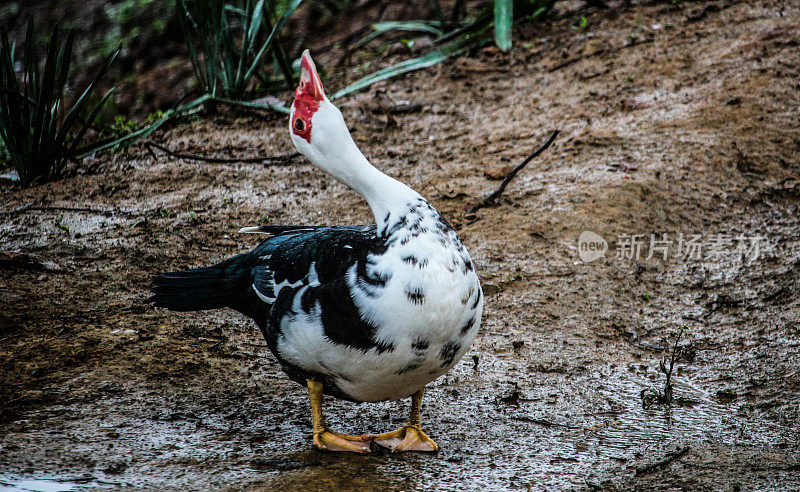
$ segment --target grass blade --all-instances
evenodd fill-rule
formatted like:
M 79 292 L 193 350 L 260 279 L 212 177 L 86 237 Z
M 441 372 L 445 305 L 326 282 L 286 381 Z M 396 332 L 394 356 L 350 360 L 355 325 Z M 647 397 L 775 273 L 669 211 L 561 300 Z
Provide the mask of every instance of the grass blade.
M 449 32 L 434 41 L 434 45 L 442 45 L 462 35 L 473 33 L 482 32 L 484 28 L 490 24 L 492 17 L 493 7 L 490 5 L 483 9 L 473 21 L 459 28 Z
M 124 136 L 116 139 L 92 145 L 76 150 L 76 158 L 82 158 L 99 151 L 111 148 L 128 141 L 145 138 L 151 134 L 164 124 L 173 119 L 191 114 L 195 111 L 202 105 L 213 100 L 212 95 L 206 94 L 179 108 L 167 111 L 161 119 L 148 126 Z
M 0 28 L 0 82 L 4 90 L 0 95 L 0 136 L 8 154 L 15 162 L 23 151 L 26 138 L 30 135 L 29 126 L 23 124 L 23 112 L 29 112 L 24 102 L 29 98 L 20 91 L 14 67 L 14 46 L 10 44 L 6 32 Z M 25 131 L 22 136 L 17 129 L 24 127 Z M 23 170 L 17 170 L 20 177 L 24 177 Z
M 265 51 L 270 45 L 273 40 L 283 27 L 291 15 L 303 1 L 301 0 L 292 0 L 290 4 L 286 8 L 278 21 L 275 25 L 264 43 L 254 59 L 249 69 L 246 73 L 245 78 L 249 79 L 252 75 Z
M 67 133 L 88 100 L 88 97 L 94 88 L 95 84 L 103 77 L 121 50 L 120 46 L 116 51 L 109 56 L 103 66 L 98 72 L 67 114 L 58 133 L 57 140 L 61 142 L 65 140 Z
M 290 114 L 290 108 L 283 106 L 277 106 L 264 103 L 236 100 L 224 98 L 214 98 L 213 100 L 220 103 L 237 106 L 254 109 L 270 110 L 286 114 Z
M 287 58 L 287 56 L 283 49 L 280 35 L 277 35 L 273 42 L 271 48 L 275 62 L 278 66 L 283 76 L 286 83 L 286 87 L 291 90 L 294 85 L 294 76 L 291 65 Z
M 244 14 L 240 16 L 240 22 L 242 27 L 243 33 L 240 52 L 231 58 L 237 59 L 235 74 L 229 72 L 229 80 L 233 80 L 228 85 L 233 87 L 237 93 L 244 88 L 246 82 L 242 76 L 242 71 L 247 55 L 252 51 L 252 47 L 254 40 L 250 37 L 253 24 L 250 23 L 255 13 L 250 7 L 250 0 L 247 0 Z M 235 53 L 235 46 L 231 46 L 230 53 Z M 259 0 L 259 4 L 263 5 L 263 0 Z M 227 66 L 232 67 L 229 63 Z
M 33 17 L 31 16 L 28 23 L 26 35 L 25 46 L 23 54 L 24 63 L 23 86 L 26 96 L 35 97 L 39 90 L 38 87 L 40 79 L 39 64 L 35 56 L 35 49 L 33 49 L 35 41 Z
M 54 86 L 57 69 L 58 25 L 55 25 L 49 41 L 42 78 L 38 93 L 35 95 L 37 102 L 33 119 L 33 134 L 30 144 L 30 148 L 32 161 L 30 163 L 34 179 L 40 177 L 46 178 L 49 170 L 51 157 L 57 153 L 57 143 L 46 139 L 42 138 L 45 128 L 49 127 Z M 35 46 L 25 46 L 26 50 L 35 51 Z
M 78 145 L 83 138 L 90 127 L 99 114 L 101 110 L 114 91 L 112 87 L 100 100 L 86 119 L 81 128 L 73 140 L 69 150 L 69 154 L 72 155 L 78 147 Z
M 66 145 L 67 138 L 88 98 L 100 79 L 104 76 L 119 51 L 111 55 L 104 66 L 69 110 L 64 118 L 60 119 L 64 105 L 74 44 L 74 35 L 69 31 L 63 44 L 59 43 L 58 26 L 54 25 L 43 60 L 37 54 L 32 18 L 30 18 L 25 46 L 22 55 L 22 75 L 18 78 L 14 56 L 15 50 L 9 43 L 6 33 L 0 29 L 0 134 L 5 150 L 18 174 L 22 185 L 27 186 L 41 178 L 47 179 L 61 176 L 65 163 L 72 157 L 69 148 L 74 149 L 84 137 L 88 128 L 97 117 L 101 109 L 112 95 L 110 90 L 91 111 L 88 121 L 84 122 L 70 146 Z
M 241 98 L 254 86 L 259 83 L 274 88 L 275 76 L 282 76 L 290 87 L 293 83 L 293 72 L 280 43 L 280 33 L 289 18 L 303 1 L 299 0 L 177 0 L 180 23 L 196 77 L 206 93 L 214 97 Z M 277 6 L 285 7 L 274 26 L 269 22 Z M 267 52 L 271 52 L 274 62 L 271 67 L 263 62 Z
M 249 24 L 248 39 L 251 41 L 248 44 L 248 52 L 252 51 L 252 47 L 254 44 L 261 26 L 262 22 L 264 7 L 264 0 L 259 0 L 254 9 Z M 245 51 L 243 46 L 243 52 Z
M 57 65 L 60 69 L 56 85 L 59 100 L 63 98 L 66 86 L 67 78 L 69 70 L 74 40 L 74 32 L 70 29 L 67 35 L 67 40 L 60 50 L 57 61 Z
M 196 49 L 194 39 L 191 33 L 192 29 L 187 22 L 192 19 L 184 0 L 178 0 L 178 5 L 179 9 L 178 14 L 179 23 L 183 32 L 193 69 L 200 85 L 208 91 L 208 84 L 205 76 L 205 72 L 201 69 L 202 65 Z
M 394 30 L 414 32 L 426 32 L 434 35 L 438 37 L 444 34 L 439 27 L 441 25 L 439 22 L 423 21 L 387 21 L 373 24 L 373 32 L 356 42 L 353 47 L 361 47 L 374 39 L 386 33 Z
M 502 50 L 506 51 L 510 49 L 512 45 L 513 5 L 513 0 L 494 0 L 494 16 L 495 22 L 494 37 L 496 45 Z
M 486 32 L 486 27 L 473 34 L 465 35 L 460 39 L 442 47 L 439 49 L 420 57 L 407 60 L 380 70 L 372 74 L 362 78 L 333 94 L 330 98 L 335 99 L 354 92 L 369 86 L 377 82 L 388 79 L 407 72 L 423 69 L 437 64 L 454 55 L 464 52 L 472 46 L 481 42 L 485 38 L 481 35 Z

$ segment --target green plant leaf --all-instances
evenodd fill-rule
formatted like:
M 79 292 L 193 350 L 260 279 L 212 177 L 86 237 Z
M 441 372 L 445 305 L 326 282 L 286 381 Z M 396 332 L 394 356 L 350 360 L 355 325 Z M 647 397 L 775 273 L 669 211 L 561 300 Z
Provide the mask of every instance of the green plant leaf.
M 439 27 L 442 23 L 435 21 L 387 21 L 373 24 L 373 32 L 356 42 L 353 46 L 358 47 L 362 46 L 374 39 L 384 34 L 395 30 L 415 32 L 426 32 L 434 35 L 438 37 L 444 34 Z
M 67 133 L 88 100 L 88 96 L 93 90 L 95 85 L 105 74 L 121 50 L 121 46 L 107 58 L 104 64 L 70 110 L 65 117 L 57 137 L 58 142 L 63 142 Z
M 291 15 L 303 1 L 301 0 L 292 0 L 290 4 L 286 8 L 278 21 L 273 28 L 268 37 L 255 57 L 251 66 L 247 72 L 245 78 L 249 79 L 267 48 L 275 37 L 280 31 L 288 20 Z
M 292 68 L 283 49 L 280 49 L 281 41 L 280 35 L 276 35 L 275 41 L 273 43 L 279 47 L 276 49 L 274 45 L 271 50 L 275 61 L 282 73 L 286 84 L 287 89 L 291 90 L 294 84 L 294 76 Z
M 88 130 L 99 114 L 101 110 L 114 91 L 114 88 L 110 88 L 96 105 L 85 121 L 81 128 L 72 141 L 70 148 L 70 154 L 73 154 L 82 140 Z
M 275 0 L 177 0 L 180 23 L 196 77 L 205 92 L 213 97 L 240 98 L 253 89 L 254 80 L 271 89 L 282 88 L 273 84 L 275 75 L 282 75 L 288 86 L 292 85 L 293 75 L 280 42 L 280 31 L 302 0 Z M 273 28 L 269 15 L 277 5 L 286 6 Z M 275 62 L 268 76 L 269 66 L 262 61 L 269 50 Z
M 56 83 L 56 87 L 58 91 L 58 99 L 61 100 L 64 95 L 68 75 L 71 62 L 73 44 L 74 42 L 74 34 L 72 30 L 68 30 L 67 39 L 65 43 L 62 47 L 59 53 L 56 64 L 60 67 L 60 72 Z
M 253 11 L 252 17 L 249 22 L 249 26 L 248 37 L 250 41 L 250 47 L 255 42 L 258 32 L 262 24 L 262 20 L 264 7 L 264 0 L 259 0 L 255 7 Z
M 23 85 L 25 90 L 25 94 L 34 97 L 39 91 L 40 75 L 38 59 L 35 56 L 36 52 L 33 48 L 35 44 L 34 25 L 32 16 L 30 16 L 27 28 L 25 46 L 23 54 L 24 58 L 24 64 Z M 30 92 L 27 90 L 30 85 Z M 29 50 L 28 46 L 32 47 Z
M 154 132 L 165 123 L 175 118 L 188 115 L 200 109 L 200 106 L 213 99 L 211 95 L 206 94 L 181 107 L 165 112 L 162 118 L 152 124 L 119 138 L 98 143 L 98 144 L 82 148 L 76 151 L 76 158 L 82 158 L 98 151 L 109 149 L 126 142 L 145 138 Z
M 236 100 L 224 98 L 213 98 L 214 101 L 225 104 L 238 106 L 248 108 L 257 109 L 270 110 L 286 114 L 290 114 L 290 108 L 282 106 L 277 106 L 264 103 Z
M 195 46 L 194 38 L 191 34 L 193 30 L 188 24 L 190 19 L 188 8 L 183 0 L 178 0 L 178 15 L 179 23 L 183 32 L 185 43 L 189 52 L 190 58 L 195 75 L 197 77 L 199 84 L 205 88 L 207 88 L 208 84 L 205 78 L 205 72 L 199 69 L 202 65 Z
M 346 87 L 333 94 L 330 99 L 335 99 L 354 92 L 369 86 L 377 82 L 388 79 L 407 72 L 423 69 L 438 64 L 449 57 L 463 52 L 484 40 L 483 34 L 485 33 L 486 27 L 474 33 L 462 36 L 463 37 L 439 49 L 420 57 L 410 59 L 382 69 L 358 80 Z
M 506 51 L 510 49 L 512 45 L 512 41 L 513 9 L 513 0 L 494 0 L 494 16 L 495 26 L 494 37 L 496 45 L 502 50 Z
M 5 31 L 0 37 L 0 134 L 6 154 L 16 170 L 22 185 L 27 186 L 39 178 L 56 178 L 62 174 L 64 164 L 71 158 L 70 148 L 74 149 L 85 136 L 88 126 L 96 119 L 101 107 L 106 103 L 111 94 L 107 93 L 90 113 L 90 118 L 78 127 L 77 119 L 99 79 L 103 77 L 116 54 L 110 56 L 107 63 L 63 117 L 71 60 L 75 37 L 69 31 L 64 42 L 60 43 L 58 26 L 54 26 L 43 58 L 38 57 L 33 28 L 33 20 L 29 19 L 26 42 L 22 55 L 22 73 L 19 79 L 16 72 L 15 47 L 9 43 Z
M 34 110 L 33 127 L 33 135 L 30 148 L 34 152 L 39 154 L 38 159 L 33 162 L 31 166 L 36 166 L 34 178 L 40 177 L 42 163 L 49 160 L 50 156 L 54 155 L 57 142 L 49 141 L 42 141 L 43 129 L 48 126 L 51 112 L 51 103 L 57 68 L 58 26 L 57 23 L 53 29 L 48 46 L 42 80 L 37 92 L 34 96 L 37 100 L 37 105 Z M 26 50 L 35 50 L 34 46 L 26 46 Z

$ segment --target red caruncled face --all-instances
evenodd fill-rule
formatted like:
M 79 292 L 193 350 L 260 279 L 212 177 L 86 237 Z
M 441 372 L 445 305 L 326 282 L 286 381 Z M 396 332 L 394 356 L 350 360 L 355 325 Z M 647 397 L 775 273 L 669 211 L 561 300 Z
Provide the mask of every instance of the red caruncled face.
M 292 119 L 290 123 L 292 132 L 311 143 L 311 134 L 312 118 L 324 96 L 324 91 L 314 63 L 307 49 L 303 54 L 301 60 L 301 77 L 299 85 L 296 90 L 293 106 L 294 110 L 292 115 Z

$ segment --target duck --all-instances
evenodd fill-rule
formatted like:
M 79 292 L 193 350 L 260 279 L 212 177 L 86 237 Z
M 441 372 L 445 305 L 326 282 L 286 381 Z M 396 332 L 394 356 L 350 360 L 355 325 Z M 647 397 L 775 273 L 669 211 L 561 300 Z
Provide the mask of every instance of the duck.
M 150 302 L 156 307 L 182 312 L 229 308 L 244 314 L 256 323 L 281 368 L 290 379 L 306 387 L 310 401 L 314 445 L 319 450 L 370 453 L 372 443 L 395 452 L 408 451 L 434 452 L 439 446 L 421 429 L 421 406 L 425 387 L 452 369 L 473 344 L 481 324 L 484 296 L 474 263 L 451 224 L 419 193 L 373 166 L 356 145 L 340 110 L 329 100 L 308 49 L 301 54 L 301 75 L 290 112 L 289 133 L 294 146 L 313 164 L 363 197 L 374 216 L 373 225 L 265 225 L 242 228 L 240 232 L 268 235 L 256 248 L 212 266 L 159 274 L 152 282 Z M 330 430 L 323 416 L 323 397 L 327 396 L 352 402 L 363 403 L 412 399 L 408 423 L 394 431 L 351 435 Z

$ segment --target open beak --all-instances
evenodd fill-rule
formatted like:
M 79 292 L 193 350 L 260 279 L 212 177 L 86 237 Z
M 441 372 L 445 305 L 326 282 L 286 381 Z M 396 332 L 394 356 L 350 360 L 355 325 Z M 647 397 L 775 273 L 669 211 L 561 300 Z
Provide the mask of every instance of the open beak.
M 306 93 L 311 95 L 316 102 L 322 101 L 325 96 L 324 90 L 318 73 L 315 65 L 310 55 L 309 50 L 306 49 L 303 53 L 301 59 L 301 80 L 298 89 L 298 93 Z

